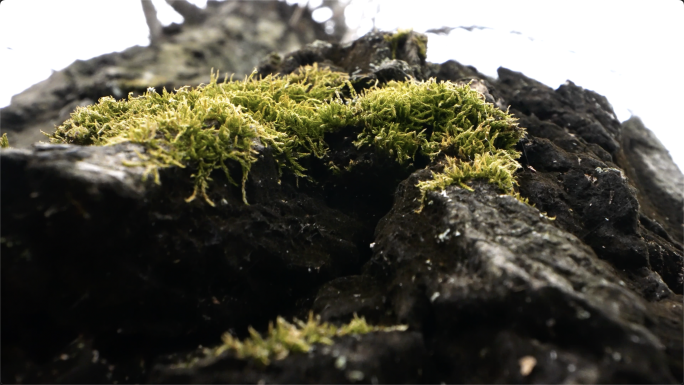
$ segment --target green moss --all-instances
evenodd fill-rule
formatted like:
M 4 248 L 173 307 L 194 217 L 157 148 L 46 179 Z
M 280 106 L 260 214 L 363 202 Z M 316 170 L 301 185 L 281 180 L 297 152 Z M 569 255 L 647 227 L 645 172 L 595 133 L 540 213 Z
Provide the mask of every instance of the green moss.
M 477 179 L 484 179 L 491 183 L 496 185 L 503 191 L 521 201 L 526 202 L 515 190 L 513 186 L 517 184 L 512 174 L 520 167 L 507 151 L 498 150 L 493 153 L 476 154 L 472 162 L 465 162 L 457 158 L 446 156 L 444 170 L 441 172 L 433 173 L 433 180 L 419 182 L 417 186 L 421 192 L 421 206 L 416 212 L 422 211 L 427 192 L 445 189 L 449 185 L 457 184 L 468 190 L 473 191 L 470 187 L 465 184 L 466 181 Z
M 427 55 L 427 42 L 428 44 L 427 36 L 420 34 L 414 34 L 411 39 L 414 44 L 418 47 L 418 52 L 419 56 L 423 61 L 426 59 Z
M 320 344 L 333 345 L 333 338 L 349 335 L 364 334 L 374 332 L 405 331 L 408 326 L 402 325 L 388 327 L 368 325 L 363 317 L 354 316 L 350 323 L 337 327 L 327 323 L 321 323 L 319 315 L 315 317 L 310 312 L 308 321 L 305 322 L 295 319 L 293 323 L 289 323 L 281 317 L 277 318 L 275 325 L 269 324 L 267 335 L 263 336 L 251 327 L 249 329 L 250 337 L 241 342 L 228 333 L 223 334 L 223 344 L 211 352 L 217 356 L 228 350 L 233 350 L 239 359 L 253 359 L 266 366 L 273 360 L 282 360 L 291 353 L 301 353 L 310 351 L 314 344 Z
M 433 173 L 433 180 L 418 183 L 421 193 L 421 210 L 427 192 L 442 189 L 451 184 L 465 186 L 464 181 L 481 178 L 497 185 L 505 192 L 523 200 L 515 191 L 513 173 L 520 167 L 516 160 L 520 155 L 514 148 L 519 139 L 524 135 L 524 129 L 518 127 L 515 118 L 484 100 L 484 96 L 466 85 L 457 85 L 447 82 L 439 83 L 432 79 L 425 82 L 390 82 L 381 88 L 375 87 L 365 92 L 354 105 L 353 124 L 362 125 L 363 130 L 355 143 L 359 147 L 372 146 L 378 151 L 384 151 L 403 164 L 410 162 L 419 153 L 434 160 L 443 154 L 446 165 L 442 173 Z
M 422 34 L 414 33 L 412 29 L 399 29 L 396 33 L 389 35 L 385 35 L 384 40 L 390 43 L 392 60 L 397 58 L 397 50 L 410 40 L 418 49 L 418 55 L 420 59 L 424 61 L 427 55 L 427 36 Z
M 464 160 L 472 160 L 476 154 L 501 150 L 513 157 L 517 154 L 513 149 L 524 131 L 517 127 L 515 118 L 484 101 L 484 97 L 467 85 L 459 86 L 449 82 L 437 82 L 433 79 L 424 82 L 411 81 L 403 82 L 389 82 L 383 88 L 375 87 L 368 90 L 355 103 L 354 124 L 362 123 L 364 129 L 355 143 L 359 147 L 369 145 L 388 153 L 401 163 L 408 163 L 419 151 L 433 160 L 441 153 L 457 156 Z
M 3 133 L 2 137 L 0 137 L 0 148 L 9 148 L 10 146 L 8 138 L 6 133 Z
M 513 173 L 518 166 L 515 145 L 524 133 L 514 118 L 485 101 L 482 95 L 468 86 L 430 80 L 421 83 L 413 80 L 376 85 L 357 95 L 345 74 L 312 67 L 302 67 L 297 73 L 286 76 L 249 77 L 243 81 L 218 81 L 215 75 L 209 84 L 194 88 L 184 87 L 172 93 L 149 90 L 141 96 L 118 101 L 110 97 L 103 98 L 95 105 L 78 109 L 50 138 L 51 142 L 87 145 L 109 145 L 126 141 L 143 144 L 147 150 L 134 165 L 146 166 L 146 175 L 152 175 L 159 183 L 159 168 L 174 166 L 192 168 L 195 188 L 188 202 L 200 195 L 213 206 L 207 193 L 213 171 L 221 169 L 231 183 L 237 184 L 226 165 L 230 160 L 240 165 L 244 200 L 244 186 L 255 158 L 254 146 L 259 144 L 271 147 L 279 168 L 298 177 L 308 178 L 302 159 L 313 156 L 327 162 L 333 174 L 353 171 L 353 163 L 341 168 L 325 159 L 328 152 L 325 134 L 347 129 L 356 135 L 355 145 L 385 154 L 408 166 L 418 155 L 446 162 L 445 173 L 435 173 L 433 180 L 418 184 L 424 198 L 427 192 L 475 178 L 484 178 L 496 184 L 506 192 L 515 195 Z
M 252 163 L 256 161 L 252 147 L 258 143 L 273 147 L 279 167 L 286 167 L 298 176 L 304 176 L 304 168 L 297 162 L 300 158 L 312 155 L 322 158 L 328 149 L 323 139 L 327 119 L 334 118 L 317 112 L 317 108 L 336 97 L 346 84 L 347 75 L 307 66 L 296 74 L 284 77 L 269 76 L 260 80 L 250 77 L 243 81 L 226 81 L 219 83 L 214 75 L 210 84 L 194 88 L 183 87 L 175 93 L 158 93 L 152 88 L 140 97 L 129 96 L 128 100 L 117 101 L 110 97 L 101 98 L 98 104 L 79 109 L 49 138 L 52 143 L 70 143 L 84 145 L 109 145 L 127 141 L 144 144 L 148 152 L 140 155 L 142 165 L 159 181 L 158 169 L 171 166 L 184 167 L 189 164 L 194 168 L 195 190 L 188 200 L 193 200 L 199 193 L 208 202 L 213 205 L 207 194 L 212 171 L 220 168 L 231 182 L 235 183 L 225 163 L 230 160 L 238 162 L 242 169 L 243 190 Z
M 411 35 L 412 29 L 398 29 L 396 33 L 389 35 L 384 36 L 385 41 L 389 42 L 391 46 L 392 59 L 396 59 L 397 48 L 398 49 L 400 45 L 405 44 L 409 36 Z

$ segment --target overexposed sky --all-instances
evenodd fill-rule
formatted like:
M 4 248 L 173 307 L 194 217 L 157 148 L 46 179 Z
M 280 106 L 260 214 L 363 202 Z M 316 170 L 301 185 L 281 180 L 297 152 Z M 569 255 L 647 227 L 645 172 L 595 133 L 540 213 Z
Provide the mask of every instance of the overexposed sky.
M 495 77 L 497 67 L 503 66 L 523 73 L 554 88 L 568 80 L 606 96 L 622 122 L 633 114 L 639 116 L 669 150 L 680 169 L 684 169 L 684 124 L 677 114 L 684 111 L 684 74 L 681 70 L 684 55 L 681 46 L 684 39 L 684 5 L 681 0 L 576 0 L 571 2 L 551 0 L 467 0 L 352 0 L 345 13 L 348 24 L 362 35 L 374 26 L 382 30 L 409 28 L 422 32 L 430 28 L 478 26 L 485 29 L 455 29 L 447 36 L 429 35 L 428 60 L 439 63 L 451 59 L 477 67 L 480 72 Z M 77 59 L 85 59 L 132 46 L 148 44 L 147 29 L 139 0 L 4 0 L 0 5 L 0 107 L 9 105 L 11 96 L 48 77 L 52 71 L 62 69 Z M 162 0 L 151 0 L 157 8 L 162 23 L 179 22 L 183 19 Z M 318 9 L 313 16 L 323 22 L 330 17 L 329 9 Z M 203 7 L 207 0 L 191 0 Z M 320 4 L 322 0 L 309 0 L 312 5 Z M 287 0 L 292 3 L 306 0 Z

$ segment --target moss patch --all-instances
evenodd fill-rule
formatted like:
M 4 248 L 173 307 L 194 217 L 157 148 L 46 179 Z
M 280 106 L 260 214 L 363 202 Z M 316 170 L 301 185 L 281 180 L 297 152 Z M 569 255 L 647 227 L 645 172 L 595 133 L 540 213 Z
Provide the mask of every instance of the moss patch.
M 215 75 L 209 84 L 194 88 L 184 87 L 173 93 L 151 89 L 141 96 L 118 101 L 110 97 L 101 98 L 98 104 L 78 109 L 50 138 L 51 142 L 87 145 L 109 145 L 127 141 L 144 144 L 146 151 L 135 165 L 142 165 L 159 182 L 158 169 L 171 166 L 192 167 L 195 189 L 187 200 L 191 201 L 199 195 L 213 205 L 207 193 L 213 171 L 221 169 L 230 182 L 237 185 L 226 163 L 233 161 L 240 165 L 244 201 L 247 202 L 244 188 L 251 166 L 256 160 L 254 147 L 260 144 L 271 147 L 281 172 L 288 172 L 297 177 L 309 178 L 301 161 L 309 156 L 324 160 L 329 150 L 324 135 L 344 130 L 354 134 L 356 147 L 367 147 L 393 158 L 401 164 L 410 164 L 418 155 L 445 162 L 445 171 L 418 185 L 423 194 L 474 178 L 484 178 L 515 196 L 513 172 L 519 166 L 515 159 L 520 156 L 513 148 L 524 133 L 512 116 L 485 102 L 483 95 L 468 86 L 430 80 L 422 82 L 413 80 L 375 85 L 357 95 L 346 74 L 308 66 L 288 76 L 247 77 L 244 81 L 219 81 Z M 329 161 L 332 173 L 345 172 Z M 353 172 L 353 168 L 345 167 L 346 172 Z
M 3 133 L 2 137 L 0 137 L 0 148 L 9 148 L 10 146 L 8 138 L 6 133 Z
M 342 123 L 364 127 L 355 144 L 360 147 L 370 146 L 395 158 L 398 162 L 405 164 L 414 159 L 417 154 L 427 156 L 433 161 L 443 154 L 445 167 L 443 172 L 433 174 L 433 180 L 421 182 L 418 186 L 422 195 L 420 213 L 427 192 L 442 189 L 451 184 L 458 184 L 467 188 L 464 181 L 481 178 L 497 185 L 506 193 L 524 201 L 514 189 L 516 182 L 512 174 L 520 167 L 516 160 L 521 155 L 514 148 L 519 139 L 524 135 L 524 130 L 518 126 L 515 118 L 484 100 L 484 96 L 467 85 L 458 85 L 448 82 L 437 82 L 433 79 L 423 82 L 410 81 L 404 82 L 390 82 L 381 88 L 375 87 L 368 90 L 353 103 L 354 113 Z
M 354 105 L 353 124 L 360 124 L 365 128 L 356 141 L 358 147 L 368 145 L 388 153 L 401 163 L 405 163 L 414 158 L 417 152 L 427 155 L 433 160 L 442 153 L 455 155 L 467 162 L 473 160 L 475 155 L 490 152 L 504 153 L 513 156 L 517 154 L 513 148 L 521 136 L 522 130 L 518 128 L 513 117 L 484 101 L 484 97 L 467 85 L 458 86 L 449 82 L 437 82 L 432 79 L 425 82 L 408 81 L 404 82 L 390 82 L 381 88 L 375 87 L 367 91 Z
M 243 190 L 251 165 L 255 160 L 253 146 L 259 143 L 272 147 L 280 167 L 286 167 L 297 176 L 304 176 L 304 168 L 297 162 L 300 158 L 312 155 L 322 157 L 327 150 L 323 138 L 326 120 L 333 118 L 318 112 L 319 107 L 337 96 L 347 79 L 346 75 L 312 67 L 305 67 L 298 74 L 285 77 L 269 76 L 263 79 L 248 78 L 243 81 L 226 81 L 219 83 L 214 75 L 210 84 L 194 88 L 184 87 L 173 93 L 158 93 L 152 88 L 140 97 L 129 96 L 128 100 L 117 101 L 110 97 L 101 98 L 98 104 L 79 109 L 49 138 L 52 143 L 70 143 L 84 145 L 109 145 L 127 141 L 144 144 L 147 149 L 147 154 L 141 154 L 141 164 L 159 181 L 158 169 L 171 166 L 184 167 L 188 164 L 194 168 L 195 189 L 188 202 L 200 194 L 213 205 L 207 194 L 212 171 L 222 169 L 230 182 L 235 183 L 225 163 L 230 160 L 238 162 L 242 169 Z
M 267 334 L 263 336 L 251 327 L 249 329 L 250 337 L 241 342 L 228 333 L 223 335 L 223 344 L 212 351 L 217 356 L 226 351 L 233 350 L 239 359 L 253 359 L 262 364 L 267 365 L 273 360 L 282 360 L 292 352 L 309 352 L 314 344 L 320 344 L 333 345 L 333 338 L 349 335 L 362 334 L 373 332 L 406 331 L 408 326 L 402 325 L 389 327 L 368 325 L 363 317 L 354 316 L 350 323 L 338 327 L 327 323 L 321 323 L 319 315 L 315 317 L 311 312 L 307 322 L 295 319 L 293 323 L 289 323 L 281 317 L 277 318 L 275 325 L 270 322 Z
M 398 29 L 397 32 L 391 35 L 386 35 L 385 40 L 390 43 L 391 47 L 392 59 L 397 59 L 397 50 L 404 45 L 410 40 L 418 49 L 418 56 L 423 62 L 426 58 L 427 50 L 427 38 L 425 35 L 413 33 L 413 29 Z
M 445 189 L 449 185 L 457 184 L 470 191 L 474 191 L 464 183 L 467 181 L 477 179 L 484 179 L 491 183 L 496 185 L 502 190 L 508 194 L 523 202 L 528 202 L 513 188 L 517 183 L 513 177 L 513 174 L 519 166 L 516 161 L 511 158 L 509 154 L 499 150 L 498 153 L 490 153 L 476 154 L 472 162 L 464 162 L 458 158 L 446 156 L 444 172 L 433 173 L 433 180 L 419 182 L 417 186 L 421 192 L 421 205 L 417 212 L 421 212 L 423 208 L 427 192 Z

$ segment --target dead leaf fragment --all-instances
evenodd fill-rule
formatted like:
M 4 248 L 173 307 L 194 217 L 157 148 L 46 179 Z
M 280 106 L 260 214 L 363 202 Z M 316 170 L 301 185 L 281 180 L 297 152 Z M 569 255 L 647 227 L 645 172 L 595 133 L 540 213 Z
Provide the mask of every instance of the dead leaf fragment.
M 524 376 L 528 376 L 532 371 L 536 365 L 537 364 L 537 360 L 532 356 L 525 356 L 519 359 L 520 370 L 520 373 Z

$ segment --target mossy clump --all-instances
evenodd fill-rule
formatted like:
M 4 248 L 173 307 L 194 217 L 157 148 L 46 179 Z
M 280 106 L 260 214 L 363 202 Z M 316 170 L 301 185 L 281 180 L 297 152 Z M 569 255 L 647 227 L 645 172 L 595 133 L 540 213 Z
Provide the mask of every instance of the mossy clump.
M 10 146 L 8 138 L 6 133 L 3 133 L 2 137 L 0 137 L 0 148 L 9 148 Z
M 230 160 L 238 162 L 242 169 L 243 192 L 250 168 L 255 161 L 253 146 L 263 144 L 273 148 L 279 167 L 285 167 L 298 176 L 304 176 L 304 169 L 297 160 L 308 155 L 323 156 L 327 149 L 323 139 L 326 120 L 332 118 L 318 112 L 320 106 L 339 96 L 339 92 L 346 84 L 347 78 L 345 74 L 319 69 L 315 66 L 302 68 L 298 74 L 282 77 L 269 76 L 258 80 L 252 76 L 242 81 L 230 81 L 218 82 L 217 76 L 212 76 L 211 83 L 195 88 L 184 87 L 171 94 L 165 90 L 160 94 L 151 88 L 141 96 L 118 101 L 110 97 L 101 98 L 98 104 L 77 109 L 71 116 L 49 139 L 54 143 L 69 143 L 83 145 L 109 145 L 127 141 L 143 144 L 147 150 L 146 154 L 140 154 L 142 165 L 159 181 L 158 169 L 175 165 L 179 167 L 194 166 L 195 192 L 186 200 L 191 201 L 200 193 L 208 203 L 213 204 L 207 194 L 212 171 L 222 169 L 228 180 L 235 184 L 225 163 Z
M 269 323 L 268 333 L 264 337 L 250 326 L 249 331 L 250 337 L 242 341 L 227 333 L 222 336 L 223 344 L 213 350 L 213 354 L 217 356 L 228 350 L 233 350 L 239 359 L 252 359 L 264 365 L 268 365 L 273 360 L 281 360 L 285 358 L 292 352 L 309 352 L 314 344 L 333 345 L 333 338 L 349 335 L 365 334 L 372 332 L 404 331 L 408 328 L 405 324 L 389 327 L 368 325 L 364 318 L 354 314 L 354 318 L 347 324 L 338 327 L 331 324 L 321 322 L 320 317 L 310 313 L 307 323 L 296 319 L 291 324 L 281 317 L 277 317 L 276 324 Z
M 418 152 L 429 157 L 433 160 L 442 153 L 459 157 L 465 161 L 473 161 L 475 154 L 492 153 L 517 157 L 513 148 L 523 133 L 512 116 L 485 101 L 482 95 L 465 84 L 460 86 L 449 82 L 439 82 L 431 79 L 424 82 L 411 81 L 401 82 L 392 81 L 381 87 L 375 87 L 365 92 L 354 104 L 353 124 L 362 124 L 363 130 L 355 143 L 359 147 L 369 145 L 388 153 L 401 163 L 406 163 L 415 157 Z
M 416 33 L 412 33 L 414 29 L 408 28 L 410 29 L 399 29 L 393 34 L 385 36 L 385 41 L 390 42 L 392 59 L 397 59 L 397 51 L 401 46 L 405 44 L 410 40 L 418 49 L 418 56 L 423 62 L 427 56 L 427 37 L 424 35 Z
M 426 195 L 429 191 L 443 190 L 448 186 L 456 184 L 470 191 L 474 190 L 464 183 L 469 180 L 484 179 L 493 184 L 497 185 L 500 189 L 519 200 L 523 202 L 527 202 L 513 187 L 517 184 L 512 174 L 519 168 L 519 164 L 507 154 L 501 152 L 497 154 L 488 153 L 476 154 L 472 162 L 465 162 L 455 157 L 446 156 L 444 168 L 442 172 L 433 173 L 433 179 L 419 182 L 417 186 L 421 192 L 421 206 L 416 212 L 422 211 L 423 206 Z
M 515 149 L 516 144 L 524 134 L 524 129 L 518 127 L 516 118 L 485 101 L 484 96 L 467 85 L 458 85 L 448 82 L 438 82 L 433 79 L 423 82 L 412 81 L 400 82 L 391 81 L 384 86 L 369 89 L 353 103 L 354 113 L 343 123 L 363 126 L 363 130 L 354 143 L 358 146 L 373 146 L 376 150 L 385 152 L 403 164 L 410 162 L 418 153 L 434 160 L 443 153 L 446 166 L 442 173 L 433 173 L 433 180 L 421 182 L 417 185 L 421 191 L 421 211 L 427 192 L 442 189 L 451 184 L 458 184 L 467 188 L 464 181 L 481 178 L 495 184 L 508 194 L 523 200 L 513 187 L 516 183 L 513 174 L 520 166 L 516 160 L 520 155 Z
M 146 150 L 135 165 L 142 165 L 159 182 L 158 169 L 171 166 L 192 167 L 195 186 L 189 201 L 200 195 L 213 206 L 207 192 L 213 171 L 221 168 L 230 182 L 236 184 L 226 162 L 233 161 L 241 166 L 243 199 L 247 202 L 244 188 L 251 166 L 256 160 L 254 148 L 259 145 L 270 146 L 281 173 L 287 171 L 297 177 L 309 178 L 301 160 L 313 157 L 324 160 L 329 150 L 325 138 L 326 134 L 346 130 L 354 136 L 357 148 L 369 147 L 394 159 L 401 164 L 408 165 L 419 155 L 433 161 L 444 158 L 447 165 L 443 174 L 435 174 L 433 180 L 419 183 L 423 198 L 428 191 L 442 188 L 451 183 L 462 184 L 466 179 L 485 178 L 515 197 L 513 173 L 519 165 L 515 160 L 520 155 L 513 148 L 524 133 L 511 115 L 486 102 L 483 95 L 467 86 L 445 82 L 412 80 L 375 85 L 357 94 L 346 74 L 318 68 L 314 64 L 288 76 L 270 76 L 260 79 L 251 76 L 242 81 L 219 81 L 215 75 L 209 84 L 194 88 L 184 87 L 173 93 L 151 89 L 141 96 L 118 101 L 110 97 L 101 98 L 98 104 L 78 109 L 50 138 L 51 142 L 87 145 L 109 145 L 127 141 L 143 144 Z M 327 161 L 333 174 L 342 172 L 339 166 Z

